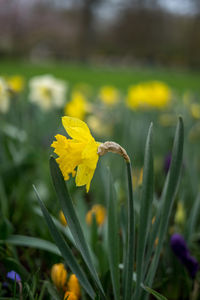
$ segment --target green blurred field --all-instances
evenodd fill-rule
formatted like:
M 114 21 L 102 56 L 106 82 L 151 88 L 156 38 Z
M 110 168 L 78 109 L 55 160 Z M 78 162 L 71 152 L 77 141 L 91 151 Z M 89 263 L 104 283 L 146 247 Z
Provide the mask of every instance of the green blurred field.
M 94 87 L 98 87 L 102 85 L 109 84 L 114 85 L 123 90 L 125 90 L 132 84 L 138 83 L 142 81 L 155 80 L 160 80 L 165 82 L 170 85 L 170 87 L 174 88 L 181 92 L 183 91 L 190 90 L 200 93 L 200 72 L 195 72 L 184 70 L 178 70 L 155 68 L 139 68 L 105 67 L 101 67 L 83 64 L 67 63 L 45 63 L 35 64 L 24 61 L 23 62 L 17 61 L 0 61 L 0 75 L 23 75 L 27 79 L 33 76 L 48 73 L 52 74 L 59 78 L 63 78 L 71 83 L 69 84 L 84 83 L 90 84 Z

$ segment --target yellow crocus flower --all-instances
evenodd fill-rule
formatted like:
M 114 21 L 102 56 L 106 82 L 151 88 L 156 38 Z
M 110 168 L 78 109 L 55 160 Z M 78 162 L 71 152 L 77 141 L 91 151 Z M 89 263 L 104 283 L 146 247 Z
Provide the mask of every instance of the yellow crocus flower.
M 69 175 L 76 176 L 75 182 L 77 186 L 81 186 L 86 185 L 86 190 L 89 191 L 91 181 L 95 171 L 99 157 L 97 153 L 100 143 L 96 142 L 92 136 L 88 127 L 84 122 L 78 119 L 66 116 L 62 118 L 62 122 L 64 127 L 68 134 L 72 139 L 69 139 L 59 134 L 55 136 L 57 140 L 53 142 L 51 146 L 56 149 L 53 151 L 59 156 L 56 160 L 58 163 L 63 175 L 65 180 L 69 180 Z M 77 170 L 74 169 L 77 167 Z
M 63 226 L 67 226 L 67 222 L 63 212 L 61 210 L 59 213 L 59 217 L 60 221 Z
M 100 226 L 104 223 L 106 215 L 106 211 L 104 207 L 101 205 L 97 204 L 93 206 L 90 211 L 89 210 L 86 216 L 86 223 L 89 225 L 91 225 L 92 221 L 93 214 L 95 216 L 97 224 Z
M 68 291 L 66 291 L 64 295 L 64 300 L 78 300 L 78 298 L 75 293 Z
M 51 269 L 51 278 L 53 282 L 58 289 L 64 289 L 66 288 L 67 276 L 67 272 L 63 263 L 57 263 L 59 264 L 54 264 Z
M 67 289 L 70 293 L 71 292 L 77 296 L 77 298 L 80 298 L 81 292 L 79 282 L 75 274 L 72 274 L 69 279 L 67 285 Z

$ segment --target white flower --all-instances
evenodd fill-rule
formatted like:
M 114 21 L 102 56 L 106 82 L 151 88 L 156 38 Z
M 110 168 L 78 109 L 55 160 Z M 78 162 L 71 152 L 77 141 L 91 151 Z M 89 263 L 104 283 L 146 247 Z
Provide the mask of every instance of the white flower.
M 10 104 L 9 91 L 8 86 L 5 80 L 1 77 L 0 78 L 0 112 L 2 113 L 6 113 L 8 111 Z
M 60 80 L 55 78 L 51 75 L 40 75 L 42 76 L 37 76 L 32 78 L 29 83 L 30 91 L 29 97 L 30 101 L 31 101 L 39 105 L 42 109 L 47 110 L 48 110 L 53 107 L 57 107 L 59 108 L 63 106 L 65 102 L 66 97 L 67 85 L 63 80 Z

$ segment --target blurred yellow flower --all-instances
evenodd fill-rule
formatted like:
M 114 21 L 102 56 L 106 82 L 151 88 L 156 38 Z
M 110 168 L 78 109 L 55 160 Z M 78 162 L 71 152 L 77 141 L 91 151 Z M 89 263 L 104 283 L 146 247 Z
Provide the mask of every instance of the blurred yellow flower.
M 96 219 L 97 225 L 102 226 L 104 222 L 106 217 L 106 209 L 101 205 L 97 204 L 92 206 L 91 210 L 89 210 L 86 216 L 86 222 L 89 226 L 90 224 L 91 226 L 92 220 L 93 214 Z
M 86 114 L 89 109 L 89 105 L 84 96 L 81 92 L 73 92 L 71 101 L 66 104 L 65 109 L 65 115 L 72 117 L 78 118 L 82 120 L 84 120 Z
M 67 278 L 67 272 L 63 263 L 57 263 L 59 264 L 54 264 L 51 269 L 51 278 L 53 282 L 58 289 L 64 289 L 66 288 Z
M 69 292 L 73 292 L 77 297 L 78 298 L 80 298 L 81 293 L 80 288 L 79 282 L 75 274 L 72 274 L 72 276 L 71 274 L 67 284 L 67 289 Z
M 186 217 L 185 210 L 183 204 L 180 202 L 178 202 L 177 208 L 175 216 L 175 223 L 179 225 L 180 225 L 184 224 Z
M 24 78 L 21 76 L 16 76 L 18 75 L 10 77 L 7 80 L 8 84 L 11 89 L 12 90 L 17 93 L 21 92 L 23 90 L 24 86 Z
M 151 81 L 149 82 L 141 83 L 137 85 L 129 87 L 127 98 L 126 101 L 128 107 L 132 109 L 136 109 L 141 108 L 143 109 L 148 108 L 155 108 L 159 109 L 164 108 L 169 104 L 171 96 L 171 92 L 170 89 L 165 83 L 157 81 Z
M 192 117 L 196 119 L 200 119 L 200 104 L 194 103 L 192 105 L 191 103 L 190 109 Z
M 98 135 L 99 136 L 104 136 L 104 137 L 112 135 L 112 127 L 107 124 L 107 122 L 105 122 L 98 117 L 94 115 L 91 115 L 87 117 L 87 123 L 90 128 L 94 134 Z
M 63 175 L 65 180 L 69 180 L 69 175 L 76 176 L 76 180 L 75 181 L 77 186 L 81 186 L 86 185 L 87 193 L 89 190 L 91 181 L 95 171 L 99 157 L 97 153 L 100 143 L 96 142 L 92 136 L 88 127 L 84 122 L 78 119 L 66 116 L 62 118 L 62 122 L 64 127 L 68 134 L 72 139 L 69 139 L 59 134 L 55 136 L 57 140 L 53 142 L 51 146 L 56 149 L 53 151 L 59 156 L 56 160 L 58 163 Z M 77 170 L 74 169 L 77 167 Z
M 104 86 L 100 89 L 99 96 L 100 98 L 103 103 L 107 105 L 111 106 L 115 104 L 119 101 L 119 93 L 117 89 L 115 87 L 111 86 Z
M 66 291 L 64 295 L 64 300 L 78 300 L 78 298 L 75 293 L 68 291 Z
M 59 213 L 59 217 L 60 221 L 63 226 L 67 226 L 67 222 L 63 212 L 61 210 Z
M 0 111 L 1 113 L 5 113 L 9 110 L 10 102 L 9 92 L 9 88 L 5 80 L 1 77 L 0 78 Z
M 29 97 L 30 101 L 35 103 L 45 110 L 49 110 L 50 108 L 55 107 L 59 108 L 63 107 L 65 100 L 67 88 L 67 85 L 65 81 L 59 80 L 55 78 L 51 75 L 40 75 L 42 76 L 37 76 L 32 78 L 29 83 L 30 90 Z

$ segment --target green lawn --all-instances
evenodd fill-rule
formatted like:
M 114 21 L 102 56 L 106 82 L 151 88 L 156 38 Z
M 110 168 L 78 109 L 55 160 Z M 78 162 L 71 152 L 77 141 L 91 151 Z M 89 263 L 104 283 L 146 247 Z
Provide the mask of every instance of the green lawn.
M 81 83 L 85 83 L 93 85 L 95 88 L 105 84 L 109 84 L 113 85 L 125 91 L 129 85 L 143 81 L 152 80 L 159 80 L 164 81 L 174 88 L 180 91 L 191 90 L 200 93 L 200 72 L 195 72 L 184 70 L 176 70 L 156 68 L 136 68 L 132 67 L 128 68 L 112 67 L 100 67 L 92 65 L 88 65 L 67 63 L 41 63 L 35 64 L 24 61 L 0 61 L 0 75 L 8 75 L 19 74 L 25 76 L 27 79 L 35 75 L 51 73 L 57 77 L 67 80 L 72 84 Z

